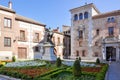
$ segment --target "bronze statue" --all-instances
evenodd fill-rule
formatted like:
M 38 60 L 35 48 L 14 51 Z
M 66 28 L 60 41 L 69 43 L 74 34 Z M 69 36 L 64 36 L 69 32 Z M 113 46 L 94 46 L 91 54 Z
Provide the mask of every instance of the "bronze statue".
M 50 27 L 48 30 L 47 28 L 47 42 L 52 42 L 53 32 Z

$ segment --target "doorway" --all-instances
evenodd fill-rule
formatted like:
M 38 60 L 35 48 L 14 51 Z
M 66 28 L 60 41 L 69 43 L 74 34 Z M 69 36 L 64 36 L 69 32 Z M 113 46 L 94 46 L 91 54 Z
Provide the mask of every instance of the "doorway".
M 106 60 L 109 61 L 110 60 L 110 56 L 112 61 L 116 61 L 116 48 L 115 48 L 112 46 L 108 47 L 106 47 Z

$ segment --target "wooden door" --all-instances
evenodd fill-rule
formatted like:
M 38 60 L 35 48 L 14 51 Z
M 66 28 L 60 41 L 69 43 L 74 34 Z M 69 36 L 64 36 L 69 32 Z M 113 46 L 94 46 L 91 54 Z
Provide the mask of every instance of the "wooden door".
M 18 58 L 21 59 L 26 59 L 27 57 L 27 49 L 23 47 L 18 47 Z

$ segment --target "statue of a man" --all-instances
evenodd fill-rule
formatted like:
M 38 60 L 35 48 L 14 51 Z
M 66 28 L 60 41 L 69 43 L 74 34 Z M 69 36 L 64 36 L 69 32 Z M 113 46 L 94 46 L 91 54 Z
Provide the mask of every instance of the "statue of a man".
M 47 42 L 52 42 L 53 32 L 53 31 L 49 28 L 47 32 Z

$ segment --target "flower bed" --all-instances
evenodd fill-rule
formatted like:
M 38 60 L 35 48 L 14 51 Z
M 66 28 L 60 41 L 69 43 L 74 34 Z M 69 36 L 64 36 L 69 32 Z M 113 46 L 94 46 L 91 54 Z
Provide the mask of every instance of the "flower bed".
M 48 67 L 50 68 L 45 67 L 41 67 L 31 68 L 12 68 L 8 67 L 10 68 L 2 68 L 1 67 L 0 72 L 3 71 L 10 73 L 11 72 L 18 72 L 18 73 L 26 75 L 32 78 L 37 77 L 35 76 L 41 75 L 52 70 L 54 68 Z M 17 73 L 16 74 L 17 76 Z
M 81 71 L 86 72 L 100 72 L 101 68 L 102 67 L 85 67 L 81 69 L 83 70 Z
M 86 67 L 94 67 L 97 66 L 93 63 L 80 62 L 81 66 Z M 62 63 L 65 65 L 69 66 L 73 66 L 74 62 L 75 61 L 63 61 Z
M 44 61 L 23 61 L 25 62 L 22 61 L 20 62 L 11 62 L 6 64 L 5 67 L 20 67 L 33 66 L 39 66 L 46 65 L 46 62 Z

